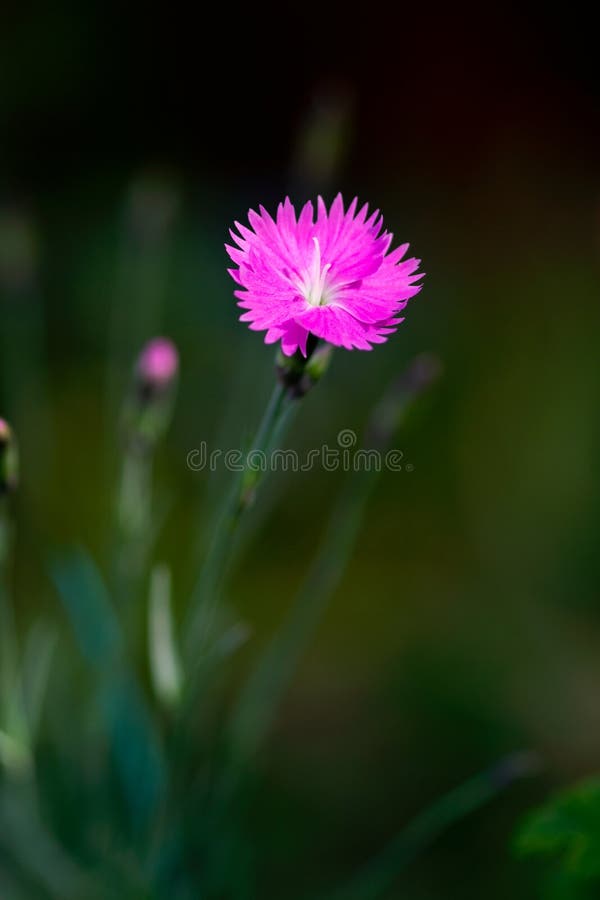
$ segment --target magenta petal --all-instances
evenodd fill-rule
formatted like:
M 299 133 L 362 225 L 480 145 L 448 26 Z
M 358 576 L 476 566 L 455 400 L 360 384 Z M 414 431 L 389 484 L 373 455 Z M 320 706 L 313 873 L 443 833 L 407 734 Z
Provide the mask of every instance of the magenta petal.
M 302 355 L 306 356 L 306 346 L 309 332 L 297 322 L 291 320 L 284 324 L 281 340 L 281 345 L 283 353 L 288 356 L 293 355 L 299 349 Z
M 359 208 L 355 197 L 345 211 L 342 196 L 338 194 L 328 210 L 322 198 L 317 197 L 316 212 L 311 201 L 304 204 L 298 215 L 288 197 L 278 206 L 275 218 L 262 206 L 248 213 L 249 227 L 237 222 L 230 233 L 233 244 L 225 247 L 236 268 L 227 270 L 238 287 L 234 292 L 242 312 L 240 317 L 252 330 L 264 331 L 266 343 L 281 342 L 283 352 L 289 355 L 299 350 L 304 353 L 309 332 L 335 345 L 351 349 L 370 350 L 374 344 L 384 342 L 402 320 L 399 314 L 421 289 L 418 258 L 405 259 L 408 243 L 391 250 L 392 235 L 383 229 L 383 220 L 377 209 L 369 215 L 367 203 Z

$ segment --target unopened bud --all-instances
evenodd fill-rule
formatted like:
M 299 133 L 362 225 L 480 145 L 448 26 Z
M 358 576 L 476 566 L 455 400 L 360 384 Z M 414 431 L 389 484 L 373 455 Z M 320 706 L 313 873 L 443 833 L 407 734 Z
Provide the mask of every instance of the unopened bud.
M 288 390 L 291 396 L 295 398 L 301 398 L 321 379 L 327 370 L 333 350 L 331 345 L 320 341 L 314 335 L 310 335 L 307 344 L 307 354 L 305 358 L 299 351 L 289 358 L 279 351 L 276 362 L 276 369 L 279 380 Z
M 306 367 L 306 375 L 310 381 L 311 386 L 315 384 L 321 379 L 328 369 L 333 352 L 333 345 L 321 342 L 317 347 L 307 362 Z
M 18 483 L 18 454 L 16 440 L 11 428 L 5 420 L 0 417 L 0 496 L 11 492 L 15 490 Z
M 174 344 L 170 339 L 163 337 L 157 337 L 148 342 L 141 352 L 136 365 L 136 376 L 144 395 L 153 395 L 167 390 L 173 383 L 178 373 L 179 363 L 178 353 Z
M 148 342 L 142 350 L 135 365 L 133 389 L 125 409 L 125 435 L 128 445 L 133 449 L 143 453 L 153 448 L 166 431 L 170 423 L 179 366 L 178 352 L 172 341 L 164 337 L 159 337 Z

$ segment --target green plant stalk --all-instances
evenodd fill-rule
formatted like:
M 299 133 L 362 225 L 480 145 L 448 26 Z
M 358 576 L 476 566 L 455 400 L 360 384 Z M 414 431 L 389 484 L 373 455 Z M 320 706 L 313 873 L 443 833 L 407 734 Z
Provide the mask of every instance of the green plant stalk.
M 534 754 L 521 751 L 505 758 L 491 768 L 468 780 L 442 797 L 418 815 L 376 856 L 370 861 L 344 886 L 321 895 L 317 900 L 377 900 L 389 890 L 397 877 L 419 854 L 433 844 L 443 833 L 466 817 L 482 808 L 516 780 L 535 774 L 539 768 L 539 761 Z
M 170 422 L 173 410 L 176 385 L 176 380 L 160 391 L 152 393 L 140 382 L 133 383 L 123 405 L 122 416 L 122 451 L 121 468 L 115 502 L 112 575 L 113 591 L 123 616 L 126 634 L 131 641 L 139 637 L 145 630 L 142 619 L 142 583 L 151 549 L 164 517 L 158 512 L 153 494 L 153 470 L 157 448 Z M 137 653 L 142 648 L 136 646 Z
M 19 668 L 20 656 L 11 595 L 8 583 L 8 571 L 11 554 L 11 525 L 7 503 L 7 498 L 0 496 L 0 739 L 0 762 L 17 773 L 27 772 L 31 767 L 30 739 L 23 702 L 22 687 Z
M 212 537 L 200 576 L 191 597 L 189 625 L 186 630 L 186 656 L 192 666 L 195 660 L 204 653 L 214 621 L 223 583 L 233 553 L 239 525 L 244 513 L 251 504 L 265 472 L 251 466 L 252 454 L 267 453 L 279 439 L 288 425 L 297 404 L 284 385 L 277 383 L 270 398 L 251 448 L 247 455 L 244 470 L 238 473 L 216 521 Z
M 253 461 L 258 454 L 267 454 L 275 447 L 288 425 L 300 399 L 319 382 L 327 370 L 333 347 L 310 334 L 307 344 L 305 357 L 298 351 L 289 358 L 280 353 L 276 358 L 277 381 L 253 443 L 246 456 L 245 466 L 238 474 L 217 520 L 202 571 L 192 595 L 186 636 L 185 657 L 190 669 L 197 671 L 199 661 L 204 660 L 207 643 L 212 631 L 225 577 L 233 559 L 239 525 L 245 511 L 252 503 L 259 485 L 265 474 Z
M 153 462 L 152 453 L 138 453 L 128 443 L 123 450 L 122 466 L 115 501 L 115 516 L 111 541 L 112 545 L 110 579 L 111 590 L 126 638 L 132 660 L 138 660 L 144 651 L 144 618 L 145 612 L 143 583 L 146 565 L 153 538 L 152 505 L 152 474 Z

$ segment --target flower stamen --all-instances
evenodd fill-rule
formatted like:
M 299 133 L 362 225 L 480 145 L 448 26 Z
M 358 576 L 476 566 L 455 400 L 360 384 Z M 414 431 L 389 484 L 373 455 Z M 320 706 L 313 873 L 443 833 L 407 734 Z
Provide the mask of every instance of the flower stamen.
M 310 305 L 315 307 L 325 305 L 330 298 L 330 287 L 327 283 L 327 275 L 331 267 L 329 263 L 321 268 L 321 253 L 319 241 L 317 237 L 312 237 L 315 247 L 312 260 L 310 267 L 306 273 L 301 286 L 302 294 Z

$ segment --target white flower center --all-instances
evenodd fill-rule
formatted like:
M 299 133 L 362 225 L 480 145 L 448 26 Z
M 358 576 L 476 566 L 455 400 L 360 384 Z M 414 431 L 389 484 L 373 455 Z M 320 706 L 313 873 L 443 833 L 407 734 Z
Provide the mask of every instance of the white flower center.
M 314 237 L 313 239 L 315 247 L 311 263 L 305 272 L 302 281 L 298 282 L 298 287 L 304 297 L 311 306 L 319 306 L 324 305 L 331 299 L 332 291 L 332 286 L 328 283 L 327 276 L 332 264 L 327 264 L 321 268 L 321 253 L 318 238 Z

